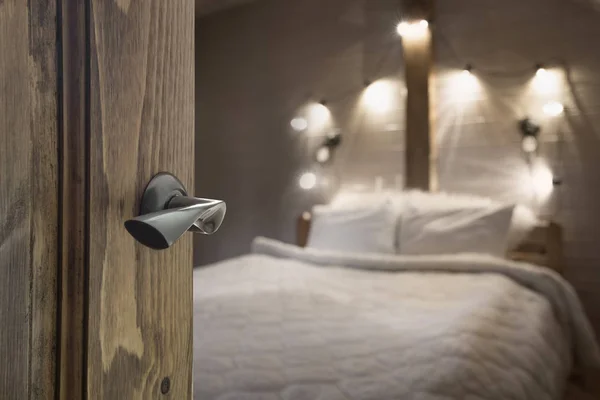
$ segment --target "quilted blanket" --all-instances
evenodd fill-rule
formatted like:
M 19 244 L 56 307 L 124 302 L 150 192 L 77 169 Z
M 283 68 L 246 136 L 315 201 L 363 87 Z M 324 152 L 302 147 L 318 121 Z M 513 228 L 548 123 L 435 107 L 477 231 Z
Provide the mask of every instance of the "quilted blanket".
M 541 268 L 482 255 L 468 254 L 449 256 L 397 256 L 344 254 L 302 249 L 266 239 L 256 239 L 253 253 L 194 271 L 194 400 L 387 400 L 408 399 L 431 400 L 486 399 L 491 400 L 562 399 L 568 376 L 573 366 L 600 366 L 600 354 L 594 335 L 572 288 L 557 274 Z

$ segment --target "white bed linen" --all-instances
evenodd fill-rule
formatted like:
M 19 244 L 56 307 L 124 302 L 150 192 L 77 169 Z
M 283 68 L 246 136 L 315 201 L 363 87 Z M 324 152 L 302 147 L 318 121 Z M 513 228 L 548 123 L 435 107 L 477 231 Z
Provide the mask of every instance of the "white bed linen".
M 400 228 L 398 232 L 399 253 L 406 255 L 418 255 L 451 254 L 467 252 L 478 252 L 502 257 L 506 253 L 510 227 L 514 209 L 513 205 L 502 205 L 485 208 L 470 208 L 422 211 L 415 207 L 408 207 L 401 217 Z
M 398 217 L 390 201 L 384 199 L 377 204 L 371 205 L 366 207 L 350 209 L 334 209 L 327 207 L 314 207 L 311 226 L 307 247 L 315 249 L 358 252 L 363 253 L 381 253 L 394 254 L 396 250 L 396 232 Z
M 303 249 L 259 238 L 253 245 L 255 254 L 240 257 L 194 271 L 194 399 L 243 400 L 286 400 L 499 399 L 560 399 L 573 362 L 584 365 L 600 365 L 598 348 L 589 324 L 571 287 L 554 273 L 535 267 L 480 255 L 432 256 L 358 255 Z

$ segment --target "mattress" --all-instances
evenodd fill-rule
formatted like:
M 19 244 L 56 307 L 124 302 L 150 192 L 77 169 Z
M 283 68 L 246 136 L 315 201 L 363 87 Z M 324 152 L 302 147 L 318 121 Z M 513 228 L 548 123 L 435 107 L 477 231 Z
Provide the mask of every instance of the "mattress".
M 524 264 L 473 254 L 439 257 L 370 256 L 313 251 L 259 238 L 254 247 L 254 253 L 194 270 L 194 400 L 267 400 L 508 399 L 563 399 L 568 376 L 574 364 L 589 366 L 600 365 L 598 348 L 589 324 L 571 287 L 553 272 Z

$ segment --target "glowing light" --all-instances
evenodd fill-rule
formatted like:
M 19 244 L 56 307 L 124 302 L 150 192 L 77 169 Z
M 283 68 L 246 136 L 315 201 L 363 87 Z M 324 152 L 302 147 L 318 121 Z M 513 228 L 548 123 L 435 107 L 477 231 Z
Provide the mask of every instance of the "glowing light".
M 534 136 L 525 136 L 522 141 L 522 148 L 524 152 L 529 153 L 533 153 L 537 150 L 538 146 L 538 141 L 536 137 Z
M 562 114 L 564 110 L 564 106 L 561 103 L 554 101 L 546 103 L 543 107 L 543 111 L 546 115 L 554 117 Z
M 311 129 L 320 130 L 326 127 L 331 118 L 331 114 L 329 109 L 324 104 L 320 103 L 315 103 L 310 106 L 309 113 L 309 117 Z
M 397 27 L 397 32 L 400 36 L 404 36 L 408 34 L 410 30 L 410 25 L 408 22 L 402 21 L 404 22 L 400 22 Z
M 304 172 L 300 177 L 299 182 L 299 186 L 303 189 L 305 190 L 309 190 L 314 188 L 317 182 L 317 178 L 315 174 L 311 172 Z
M 374 112 L 379 113 L 383 113 L 388 111 L 392 108 L 393 98 L 392 88 L 390 82 L 384 81 L 378 81 L 368 86 L 364 94 L 364 101 L 367 107 Z
M 536 73 L 536 77 L 538 77 L 542 78 L 548 74 L 547 70 L 544 68 L 541 67 L 537 69 Z
M 468 93 L 472 93 L 474 91 L 478 88 L 478 80 L 476 76 L 472 72 L 472 67 L 468 66 L 460 72 L 460 89 L 461 89 Z
M 424 20 L 417 21 L 411 22 L 404 21 L 400 22 L 397 26 L 397 32 L 401 37 L 406 38 L 414 38 L 423 36 L 427 31 L 429 26 L 428 21 Z
M 290 124 L 293 129 L 298 132 L 306 130 L 308 127 L 308 122 L 305 118 L 299 117 L 293 118 Z
M 536 72 L 535 76 L 533 80 L 533 88 L 540 93 L 544 94 L 553 93 L 557 91 L 559 82 L 556 71 L 547 70 L 543 68 L 539 68 Z
M 325 146 L 322 146 L 317 150 L 316 155 L 316 160 L 320 163 L 325 163 L 330 160 L 331 153 L 329 148 Z
M 481 83 L 477 75 L 473 73 L 470 69 L 463 69 L 461 70 L 454 70 L 448 72 L 447 78 L 443 78 L 448 82 L 444 88 L 445 96 L 450 96 L 455 101 L 456 107 L 467 108 L 471 102 L 476 99 L 481 92 L 482 88 Z
M 546 200 L 552 192 L 553 188 L 553 176 L 552 172 L 548 166 L 540 162 L 533 166 L 532 175 L 532 181 L 533 189 L 537 197 L 541 201 Z

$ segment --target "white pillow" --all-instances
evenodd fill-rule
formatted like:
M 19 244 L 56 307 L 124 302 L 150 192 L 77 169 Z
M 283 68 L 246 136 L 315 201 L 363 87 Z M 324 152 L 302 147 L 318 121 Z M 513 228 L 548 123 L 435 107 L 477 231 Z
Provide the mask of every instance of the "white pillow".
M 401 218 L 401 227 L 399 231 L 399 249 L 401 254 L 412 255 L 452 254 L 465 252 L 489 254 L 504 258 L 507 248 L 508 232 L 510 228 L 514 205 L 507 206 L 503 205 L 484 208 L 472 208 L 452 209 L 424 210 L 411 206 L 406 209 Z
M 383 253 L 394 254 L 395 250 L 397 215 L 392 204 L 387 200 L 367 207 L 348 209 L 336 209 L 329 207 L 314 207 L 313 215 L 307 247 L 315 249 L 365 253 Z
M 371 191 L 362 191 L 342 190 L 336 194 L 327 207 L 338 210 L 374 207 L 378 205 L 383 201 L 390 201 L 398 215 L 401 214 L 406 203 L 406 199 L 405 192 L 395 191 L 383 191 L 379 192 Z
M 431 210 L 446 210 L 455 209 L 478 208 L 486 208 L 491 206 L 500 205 L 489 198 L 476 196 L 465 194 L 456 194 L 441 192 L 425 192 L 418 190 L 411 190 L 404 193 L 407 203 L 413 208 L 426 211 Z
M 425 192 L 418 190 L 412 190 L 405 193 L 406 199 L 406 203 L 412 207 L 423 211 L 440 210 L 449 210 L 498 207 L 502 204 L 489 198 L 465 194 L 458 194 L 439 192 Z M 514 210 L 508 235 L 507 250 L 514 250 L 540 222 L 538 218 L 535 214 L 529 207 L 522 205 L 516 205 Z

